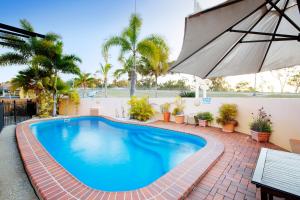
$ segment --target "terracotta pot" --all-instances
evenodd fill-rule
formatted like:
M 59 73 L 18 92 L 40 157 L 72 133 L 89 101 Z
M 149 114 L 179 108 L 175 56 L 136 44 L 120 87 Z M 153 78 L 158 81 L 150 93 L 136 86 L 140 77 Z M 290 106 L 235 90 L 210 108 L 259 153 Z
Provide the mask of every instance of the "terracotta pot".
M 224 132 L 231 133 L 235 131 L 235 124 L 231 123 L 230 123 L 223 125 L 222 131 Z
M 170 112 L 164 112 L 163 115 L 164 118 L 164 122 L 170 122 Z
M 255 140 L 259 142 L 268 142 L 271 134 L 266 132 L 259 132 L 251 130 L 251 135 L 253 140 Z
M 184 115 L 176 115 L 175 118 L 175 123 L 178 124 L 183 124 L 184 122 Z
M 199 126 L 203 127 L 207 127 L 208 125 L 208 121 L 207 120 L 203 120 L 199 119 L 198 122 L 199 120 Z

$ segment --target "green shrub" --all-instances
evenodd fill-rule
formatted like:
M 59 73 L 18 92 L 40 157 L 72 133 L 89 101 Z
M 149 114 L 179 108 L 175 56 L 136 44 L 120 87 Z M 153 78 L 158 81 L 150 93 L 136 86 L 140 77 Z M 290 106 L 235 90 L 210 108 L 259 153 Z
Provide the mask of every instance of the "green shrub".
M 169 112 L 170 108 L 170 103 L 165 103 L 160 106 L 161 107 L 161 111 L 162 113 Z
M 48 91 L 43 91 L 38 95 L 37 99 L 38 107 L 38 113 L 37 113 L 39 117 L 45 118 L 51 116 L 51 115 L 53 108 L 53 99 L 52 94 Z
M 219 109 L 219 116 L 216 120 L 218 124 L 220 124 L 224 125 L 230 123 L 234 123 L 232 124 L 237 125 L 237 121 L 235 119 L 237 115 L 238 111 L 237 109 L 237 105 L 235 104 L 223 104 Z
M 153 117 L 155 113 L 155 112 L 151 105 L 149 104 L 148 97 L 136 98 L 138 97 L 132 96 L 128 103 L 131 106 L 129 112 L 131 119 L 135 119 L 141 121 L 146 121 Z
M 195 92 L 193 91 L 183 91 L 181 92 L 180 92 L 179 96 L 182 97 L 191 97 L 189 98 L 195 97 Z
M 79 93 L 75 90 L 71 90 L 68 94 L 70 101 L 76 105 L 79 105 L 80 103 L 80 97 Z
M 175 115 L 180 115 L 184 113 L 184 103 L 185 103 L 179 95 L 178 97 L 176 97 L 174 104 L 175 104 L 175 108 L 173 110 L 172 115 L 177 116 Z
M 256 117 L 252 112 L 252 117 L 253 119 L 251 123 L 250 124 L 250 129 L 257 132 L 265 132 L 270 133 L 272 132 L 272 128 L 271 115 L 267 115 L 267 113 L 265 112 L 263 107 L 258 110 L 258 114 Z
M 208 112 L 201 112 L 197 114 L 196 117 L 201 120 L 206 120 L 208 122 L 212 122 L 214 119 L 212 113 Z

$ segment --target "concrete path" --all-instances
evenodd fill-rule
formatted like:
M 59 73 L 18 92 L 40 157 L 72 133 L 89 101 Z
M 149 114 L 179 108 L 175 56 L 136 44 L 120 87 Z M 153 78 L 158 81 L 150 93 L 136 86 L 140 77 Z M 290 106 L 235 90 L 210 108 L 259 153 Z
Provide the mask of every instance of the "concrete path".
M 38 199 L 34 192 L 34 191 L 27 177 L 22 164 L 16 144 L 15 130 L 15 126 L 6 126 L 0 134 L 0 200 L 36 200 Z

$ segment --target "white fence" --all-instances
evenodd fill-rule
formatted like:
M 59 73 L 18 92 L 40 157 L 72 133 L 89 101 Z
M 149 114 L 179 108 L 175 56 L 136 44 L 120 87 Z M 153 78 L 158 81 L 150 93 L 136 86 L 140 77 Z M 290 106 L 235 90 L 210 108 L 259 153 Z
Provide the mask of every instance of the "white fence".
M 237 119 L 239 124 L 237 131 L 248 134 L 250 133 L 249 127 L 249 123 L 251 120 L 251 112 L 256 113 L 259 108 L 263 106 L 268 113 L 272 115 L 272 120 L 274 127 L 274 131 L 271 137 L 271 142 L 280 146 L 290 151 L 289 139 L 300 139 L 300 99 L 296 98 L 235 98 L 212 98 L 211 103 L 209 104 L 199 104 L 200 101 L 193 98 L 185 98 L 185 114 L 190 115 L 202 111 L 211 111 L 216 117 L 218 114 L 218 108 L 224 103 L 234 103 L 238 105 L 238 111 L 239 111 Z M 127 115 L 128 103 L 129 98 L 93 98 L 91 99 L 82 99 L 80 104 L 77 109 L 76 114 L 83 115 L 89 115 L 90 111 L 90 108 L 99 108 L 100 114 L 115 117 L 121 117 L 124 109 Z M 159 113 L 160 109 L 160 105 L 166 102 L 174 103 L 174 98 L 151 98 L 150 102 Z M 74 114 L 66 111 L 62 111 L 62 114 Z M 157 114 L 157 119 L 161 118 L 161 114 Z M 212 126 L 218 126 L 215 122 Z

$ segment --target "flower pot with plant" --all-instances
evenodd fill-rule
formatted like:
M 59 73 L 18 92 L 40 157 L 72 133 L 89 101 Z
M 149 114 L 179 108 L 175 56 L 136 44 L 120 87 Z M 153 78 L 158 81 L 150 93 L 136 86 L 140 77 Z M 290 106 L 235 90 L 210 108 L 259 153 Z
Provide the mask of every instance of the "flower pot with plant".
M 239 124 L 238 123 L 235 119 L 237 115 L 238 110 L 237 109 L 237 105 L 235 104 L 223 104 L 219 109 L 219 116 L 216 120 L 218 124 L 221 124 L 223 128 L 222 129 L 223 132 L 230 132 L 228 133 L 234 132 L 235 127 Z
M 263 107 L 259 109 L 258 112 L 257 116 L 255 116 L 252 112 L 252 117 L 253 119 L 251 123 L 250 122 L 250 127 L 252 139 L 257 141 L 260 142 L 268 142 L 271 134 L 272 132 L 272 128 L 271 115 L 268 115 L 265 111 Z
M 207 127 L 214 119 L 212 113 L 208 112 L 201 112 L 196 115 L 196 116 L 198 120 L 199 126 L 203 127 Z
M 165 104 L 161 105 L 161 111 L 163 115 L 164 121 L 165 122 L 170 122 L 170 116 L 171 114 L 169 110 L 170 110 L 170 103 L 163 103 Z
M 175 119 L 175 123 L 179 124 L 183 124 L 184 122 L 184 102 L 181 97 L 176 97 L 175 104 L 174 102 L 175 106 L 173 110 L 172 115 L 173 115 Z

